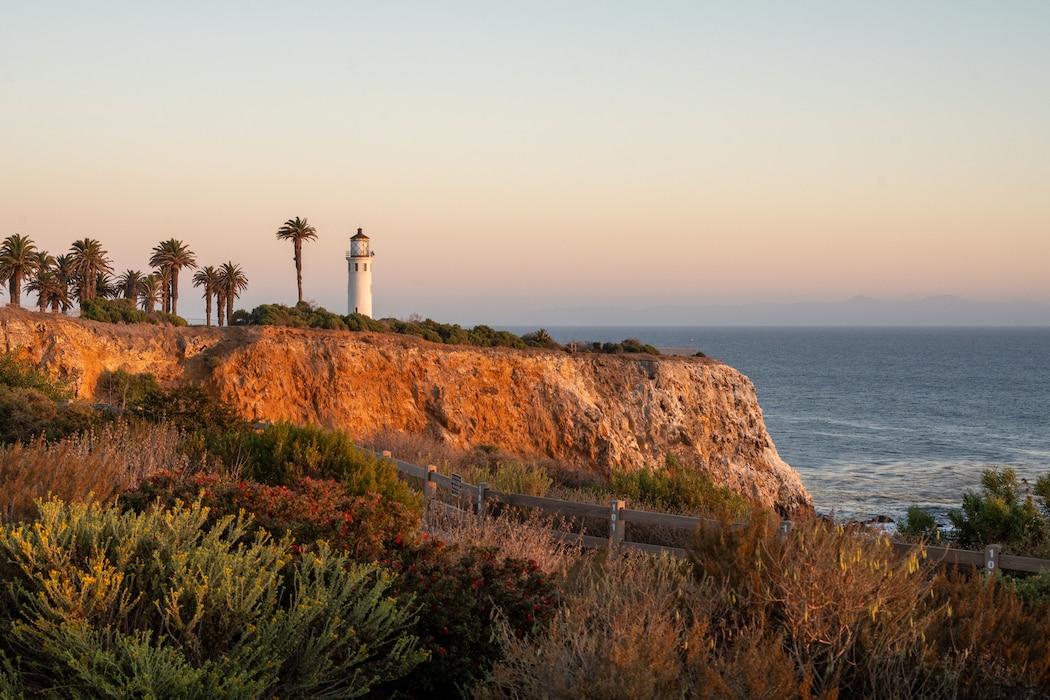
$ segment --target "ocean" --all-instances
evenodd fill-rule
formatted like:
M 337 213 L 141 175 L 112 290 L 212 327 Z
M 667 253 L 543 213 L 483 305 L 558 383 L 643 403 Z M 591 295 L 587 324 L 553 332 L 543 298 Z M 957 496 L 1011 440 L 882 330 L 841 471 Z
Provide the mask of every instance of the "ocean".
M 782 459 L 799 472 L 818 512 L 841 517 L 902 517 L 910 505 L 926 507 L 942 520 L 949 509 L 960 507 L 965 491 L 979 489 L 983 469 L 1011 467 L 1030 482 L 1050 471 L 1050 328 L 957 328 L 547 327 L 548 332 L 557 342 L 620 341 L 630 337 L 658 347 L 691 347 L 738 369 L 754 382 L 768 431 Z M 536 328 L 507 327 L 520 335 Z

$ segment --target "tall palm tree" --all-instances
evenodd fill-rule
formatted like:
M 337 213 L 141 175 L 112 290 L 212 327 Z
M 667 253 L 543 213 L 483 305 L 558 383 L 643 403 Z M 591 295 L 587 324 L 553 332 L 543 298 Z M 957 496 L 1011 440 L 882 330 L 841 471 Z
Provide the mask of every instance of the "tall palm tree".
M 55 257 L 45 250 L 38 250 L 34 253 L 35 261 L 35 267 L 31 277 L 26 287 L 26 291 L 33 293 L 37 293 L 39 309 L 41 313 L 45 312 L 47 307 L 47 301 L 40 298 L 37 281 L 40 276 L 50 272 L 53 277 L 56 263 Z
M 178 280 L 180 271 L 184 266 L 192 269 L 197 268 L 195 254 L 182 242 L 173 238 L 162 242 L 153 248 L 153 254 L 149 261 L 150 265 L 160 268 L 162 273 L 166 273 L 167 279 L 165 304 L 164 311 L 177 315 L 178 287 Z
M 96 274 L 95 285 L 95 294 L 97 298 L 117 298 L 122 293 L 122 289 L 118 286 L 115 279 L 109 274 L 100 271 Z
M 145 276 L 140 280 L 137 292 L 142 310 L 151 313 L 155 310 L 155 306 L 162 301 L 162 280 L 154 273 Z
M 212 306 L 213 297 L 216 296 L 217 286 L 220 280 L 220 275 L 218 270 L 214 267 L 209 265 L 201 268 L 194 274 L 193 279 L 194 286 L 199 287 L 204 287 L 203 297 L 206 303 L 206 325 L 211 326 Z
M 70 302 L 68 286 L 59 277 L 56 271 L 49 269 L 39 271 L 36 275 L 27 285 L 27 290 L 37 294 L 40 311 L 44 312 L 50 307 L 51 311 L 56 313 L 61 309 L 68 308 Z
M 72 267 L 73 283 L 76 288 L 76 295 L 79 303 L 94 298 L 98 295 L 98 289 L 99 273 L 109 274 L 112 270 L 112 261 L 107 257 L 108 251 L 102 249 L 100 241 L 89 238 L 85 238 L 72 244 L 70 255 Z
M 52 302 L 52 297 L 56 296 L 60 299 L 68 296 L 68 289 L 65 282 L 61 281 L 56 272 L 56 259 L 48 251 L 40 250 L 36 252 L 36 266 L 32 277 L 26 286 L 26 291 L 38 294 L 38 303 L 40 312 L 45 313 L 49 305 L 58 306 Z
M 241 292 L 247 289 L 248 283 L 247 277 L 239 266 L 230 261 L 222 265 L 219 270 L 219 280 L 218 287 L 221 292 L 220 305 L 225 301 L 227 323 L 231 322 L 234 309 L 234 300 L 239 297 Z M 220 326 L 222 316 L 220 311 Z
M 127 269 L 116 279 L 116 284 L 124 299 L 136 299 L 138 294 L 139 285 L 144 276 L 141 271 L 131 269 Z
M 38 265 L 37 250 L 32 240 L 20 234 L 14 234 L 7 237 L 0 246 L 0 280 L 8 281 L 10 296 L 10 304 L 20 307 L 21 301 L 21 288 L 23 279 L 29 277 L 34 272 Z
M 61 300 L 58 306 L 52 302 L 52 311 L 58 311 L 60 305 L 62 312 L 68 312 L 72 307 L 72 297 L 71 292 L 76 286 L 76 282 L 75 261 L 71 253 L 56 256 L 54 268 L 57 278 L 65 287 L 65 293 L 61 296 Z
M 314 227 L 308 224 L 305 218 L 288 219 L 276 233 L 276 237 L 280 240 L 292 240 L 294 249 L 294 259 L 297 278 L 298 302 L 303 302 L 302 281 L 302 245 L 303 241 L 316 239 L 316 231 Z

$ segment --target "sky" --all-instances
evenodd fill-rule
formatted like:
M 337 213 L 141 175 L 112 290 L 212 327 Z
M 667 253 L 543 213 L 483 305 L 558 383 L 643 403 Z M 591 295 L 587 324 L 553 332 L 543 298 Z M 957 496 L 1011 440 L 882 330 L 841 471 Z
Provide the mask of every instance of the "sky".
M 500 325 L 546 309 L 836 302 L 858 296 L 897 300 L 949 294 L 979 301 L 1050 303 L 1050 6 L 1046 1 L 650 2 L 347 2 L 0 2 L 0 238 L 19 232 L 55 255 L 86 236 L 102 241 L 117 271 L 147 270 L 151 248 L 169 237 L 186 242 L 201 264 L 240 263 L 250 283 L 237 307 L 297 301 L 292 246 L 274 235 L 285 219 L 306 217 L 319 236 L 304 246 L 304 298 L 346 314 L 347 244 L 359 227 L 371 238 L 375 316 Z M 203 319 L 203 302 L 185 272 L 180 288 L 180 315 Z

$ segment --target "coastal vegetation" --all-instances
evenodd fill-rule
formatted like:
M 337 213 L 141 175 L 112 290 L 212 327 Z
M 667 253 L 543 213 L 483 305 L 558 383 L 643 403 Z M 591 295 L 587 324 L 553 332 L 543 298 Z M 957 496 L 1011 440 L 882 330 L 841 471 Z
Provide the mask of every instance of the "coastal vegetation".
M 508 331 L 496 330 L 486 325 L 464 328 L 457 324 L 444 323 L 412 316 L 405 320 L 389 318 L 375 319 L 356 313 L 341 315 L 303 301 L 293 307 L 277 304 L 263 304 L 250 311 L 238 310 L 233 317 L 233 325 L 259 325 L 334 330 L 365 331 L 411 335 L 436 343 L 485 347 L 506 347 L 520 349 L 530 347 L 551 349 L 567 352 L 616 354 L 633 353 L 660 355 L 659 349 L 635 339 L 626 339 L 619 343 L 607 342 L 603 343 L 593 342 L 564 345 L 557 343 L 544 328 L 519 336 Z
M 564 465 L 530 463 L 493 447 L 455 456 L 423 442 L 400 444 L 405 457 L 488 471 L 501 488 L 625 497 L 634 505 L 719 516 L 724 527 L 695 533 L 686 543 L 689 560 L 585 551 L 544 534 L 543 523 L 517 519 L 460 520 L 423 512 L 419 495 L 384 461 L 340 434 L 313 427 L 247 425 L 198 387 L 163 388 L 151 376 L 115 373 L 107 380 L 123 414 L 55 403 L 70 396 L 62 385 L 11 352 L 0 359 L 0 386 L 6 392 L 37 392 L 54 412 L 6 431 L 0 453 L 0 566 L 6 586 L 0 600 L 0 690 L 5 697 L 34 697 L 61 683 L 68 693 L 259 697 L 318 695 L 525 697 L 1036 697 L 1050 685 L 1050 608 L 1038 585 L 896 557 L 884 534 L 815 519 L 799 522 L 789 539 L 777 538 L 777 518 L 698 478 L 669 457 L 663 468 L 613 474 L 607 483 L 583 483 Z M 76 429 L 58 429 L 62 412 L 80 415 Z M 1001 474 L 994 494 L 1021 496 Z M 961 510 L 981 533 L 979 510 Z
M 56 256 L 38 248 L 32 240 L 20 234 L 13 234 L 0 243 L 0 281 L 6 281 L 12 305 L 20 306 L 23 282 L 26 290 L 37 294 L 39 312 L 69 312 L 77 303 L 83 318 L 114 323 L 169 323 L 186 326 L 186 321 L 178 316 L 179 280 L 182 268 L 197 269 L 196 256 L 184 242 L 173 238 L 158 243 L 152 250 L 148 263 L 155 268 L 148 274 L 130 268 L 114 278 L 112 262 L 99 240 L 88 238 L 75 241 L 67 254 Z M 218 324 L 232 317 L 234 301 L 247 288 L 248 280 L 240 266 L 230 261 L 218 267 L 206 266 L 204 276 L 194 275 L 194 286 L 203 286 L 207 312 L 206 324 L 211 326 L 211 310 L 213 297 L 218 309 Z

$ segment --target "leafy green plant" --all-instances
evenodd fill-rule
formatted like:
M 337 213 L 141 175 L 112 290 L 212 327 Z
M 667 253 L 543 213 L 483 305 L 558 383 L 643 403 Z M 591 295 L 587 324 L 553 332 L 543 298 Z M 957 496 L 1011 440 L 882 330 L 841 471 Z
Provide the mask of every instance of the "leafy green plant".
M 535 496 L 546 496 L 554 481 L 541 465 L 531 465 L 518 461 L 498 462 L 492 474 L 490 486 L 497 491 Z
M 354 565 L 319 542 L 308 557 L 294 558 L 289 538 L 274 540 L 262 532 L 249 539 L 250 518 L 228 515 L 208 526 L 209 511 L 199 503 L 174 509 L 154 508 L 141 513 L 53 501 L 42 502 L 37 522 L 0 530 L 0 570 L 8 584 L 0 609 L 10 624 L 0 643 L 5 657 L 18 660 L 18 673 L 28 695 L 60 687 L 73 696 L 126 697 L 128 693 L 172 697 L 356 696 L 411 669 L 426 657 L 407 630 L 411 614 L 387 595 L 395 578 L 368 565 Z
M 964 494 L 962 508 L 949 511 L 949 518 L 954 528 L 954 538 L 961 546 L 982 546 L 988 544 L 999 544 L 1009 553 L 1033 556 L 1045 553 L 1050 535 L 1050 519 L 1047 514 L 1046 496 L 1050 482 L 1046 477 L 1037 482 L 1035 494 L 1023 490 L 1015 469 L 1007 467 L 1002 469 L 985 469 L 982 475 L 981 492 L 970 491 Z
M 136 308 L 134 300 L 125 298 L 107 299 L 100 297 L 95 297 L 81 300 L 81 318 L 100 322 L 128 324 L 148 323 L 159 325 L 188 326 L 187 321 L 183 318 L 172 313 L 143 311 Z
M 271 425 L 260 432 L 241 430 L 229 433 L 210 442 L 207 446 L 209 451 L 229 465 L 240 465 L 244 477 L 272 485 L 291 484 L 305 476 L 338 479 L 354 494 L 378 493 L 385 499 L 397 501 L 416 512 L 421 508 L 421 497 L 400 480 L 393 462 L 357 447 L 345 432 L 327 430 L 314 426 L 299 426 L 282 423 Z
M 73 395 L 73 391 L 66 383 L 54 378 L 43 369 L 33 364 L 25 353 L 17 351 L 9 351 L 0 354 L 0 386 L 16 389 L 31 389 L 53 401 L 62 401 L 69 400 Z
M 719 516 L 726 515 L 732 518 L 746 517 L 753 507 L 751 503 L 728 488 L 716 485 L 705 473 L 684 467 L 675 455 L 668 453 L 663 469 L 647 468 L 632 471 L 614 470 L 610 476 L 610 488 L 613 493 L 629 500 L 633 503 L 657 510 Z
M 202 385 L 193 384 L 171 387 L 163 387 L 151 373 L 131 374 L 123 370 L 103 373 L 98 382 L 98 390 L 109 399 L 111 404 L 134 415 L 154 423 L 168 423 L 188 432 L 216 436 L 244 427 L 246 422 L 227 404 L 211 395 Z
M 923 508 L 913 505 L 907 509 L 905 518 L 898 524 L 897 529 L 900 534 L 913 539 L 924 538 L 930 540 L 938 539 L 940 534 L 937 522 L 933 515 Z

